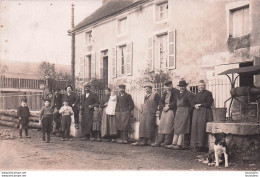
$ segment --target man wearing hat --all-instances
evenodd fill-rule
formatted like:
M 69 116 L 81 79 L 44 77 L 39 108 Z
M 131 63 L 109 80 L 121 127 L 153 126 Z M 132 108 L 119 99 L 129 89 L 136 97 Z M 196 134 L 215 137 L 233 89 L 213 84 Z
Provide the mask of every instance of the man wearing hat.
M 172 145 L 166 146 L 166 148 L 177 149 L 181 149 L 184 138 L 184 134 L 189 133 L 190 133 L 190 114 L 193 108 L 194 103 L 194 95 L 190 92 L 187 89 L 187 85 L 188 85 L 185 80 L 180 80 L 182 81 L 179 81 L 180 94 L 178 95 L 177 102 L 177 108 L 174 125 L 174 135 Z
M 118 143 L 124 143 L 124 144 L 128 143 L 127 138 L 128 140 L 128 132 L 130 117 L 131 112 L 134 108 L 134 104 L 131 95 L 126 93 L 125 90 L 126 85 L 120 84 L 119 87 L 120 92 L 117 98 L 117 102 L 115 112 L 116 110 L 116 127 L 119 132 L 120 140 L 119 138 Z
M 144 146 L 146 145 L 153 140 L 155 135 L 156 119 L 156 113 L 157 109 L 160 99 L 160 97 L 158 93 L 152 92 L 152 87 L 151 85 L 147 85 L 145 86 L 146 92 L 146 94 L 144 98 L 144 103 L 142 106 L 142 115 L 140 120 L 139 133 L 139 142 L 134 143 L 131 145 L 136 146 Z
M 79 111 L 78 107 L 79 99 L 78 95 L 74 92 L 73 91 L 73 87 L 71 85 L 67 85 L 65 89 L 66 93 L 64 94 L 62 99 L 64 100 L 65 99 L 69 100 L 69 106 L 71 106 L 74 113 L 75 124 L 75 128 L 79 129 Z
M 173 134 L 174 118 L 176 110 L 177 100 L 177 99 L 179 92 L 177 89 L 173 88 L 172 81 L 166 81 L 164 84 L 167 90 L 163 93 L 161 100 L 160 99 L 159 109 L 161 112 L 160 122 L 159 124 L 157 142 L 151 145 L 154 146 L 152 147 L 163 146 L 171 144 Z
M 81 99 L 82 109 L 82 120 L 81 124 L 82 128 L 82 138 L 83 140 L 87 139 L 92 138 L 93 122 L 93 118 L 94 106 L 99 105 L 100 103 L 96 94 L 92 93 L 90 90 L 91 86 L 90 84 L 86 84 L 84 87 L 84 94 L 83 94 Z

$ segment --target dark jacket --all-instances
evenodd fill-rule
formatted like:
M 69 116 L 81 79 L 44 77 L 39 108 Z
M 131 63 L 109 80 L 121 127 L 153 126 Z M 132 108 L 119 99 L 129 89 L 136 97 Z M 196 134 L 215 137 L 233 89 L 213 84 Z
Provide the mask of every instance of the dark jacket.
M 174 87 L 171 91 L 171 95 L 170 100 L 169 109 L 174 111 L 174 113 L 177 109 L 177 98 L 180 92 L 176 89 Z M 165 91 L 162 96 L 159 104 L 159 109 L 161 112 L 164 106 L 165 108 L 165 98 L 167 94 L 167 91 Z
M 119 95 L 117 97 L 117 102 L 115 111 L 118 112 L 124 112 L 129 111 L 131 112 L 134 108 L 134 104 L 132 98 L 130 94 L 124 93 L 124 94 L 122 97 L 120 92 Z
M 81 98 L 81 101 L 82 109 L 86 111 L 87 110 L 89 110 L 89 105 L 91 105 L 92 106 L 91 110 L 94 110 L 93 106 L 95 106 L 100 104 L 99 100 L 98 99 L 97 95 L 91 92 L 90 91 L 88 98 L 86 98 L 86 93 L 83 94 Z
M 62 96 L 63 98 L 62 94 L 59 93 L 56 97 L 56 95 L 54 95 L 53 103 L 52 107 L 55 108 L 60 109 L 62 106 Z
M 17 116 L 23 118 L 29 118 L 30 116 L 30 112 L 28 106 L 24 106 L 24 107 L 20 105 L 18 108 L 17 112 Z
M 207 108 L 211 108 L 211 107 L 213 103 L 213 97 L 211 92 L 206 90 L 205 90 L 201 92 L 198 92 L 195 96 L 195 100 L 194 104 L 201 104 L 201 107 Z
M 110 95 L 105 95 L 101 101 L 100 107 L 102 108 L 102 109 L 106 107 L 104 104 L 108 102 L 110 97 Z
M 76 107 L 77 106 L 79 102 L 79 98 L 77 94 L 75 92 L 71 92 L 70 96 L 69 97 L 67 93 L 63 95 L 63 98 L 61 99 L 68 99 L 69 101 L 69 106 L 72 106 L 73 103 Z

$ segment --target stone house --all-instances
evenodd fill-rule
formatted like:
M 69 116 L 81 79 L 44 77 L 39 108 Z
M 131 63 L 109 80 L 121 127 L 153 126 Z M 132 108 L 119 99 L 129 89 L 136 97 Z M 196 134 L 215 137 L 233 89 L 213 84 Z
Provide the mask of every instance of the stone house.
M 227 69 L 246 66 L 256 65 L 259 63 L 260 51 L 260 36 L 259 32 L 260 24 L 260 2 L 257 0 L 204 0 L 200 1 L 184 0 L 181 1 L 175 0 L 109 0 L 104 2 L 102 6 L 74 27 L 70 32 L 75 34 L 75 66 L 76 76 L 79 76 L 83 81 L 87 81 L 91 78 L 98 78 L 103 79 L 110 85 L 116 85 L 124 82 L 129 86 L 130 81 L 139 77 L 142 70 L 147 67 L 151 70 L 157 68 L 170 71 L 180 76 L 190 83 L 189 85 L 191 90 L 197 90 L 196 85 L 199 79 L 203 79 L 207 81 L 209 90 L 213 92 L 215 100 L 215 107 L 224 107 L 224 102 L 229 96 L 230 86 L 226 77 L 217 75 L 221 72 Z M 241 75 L 236 85 L 243 86 L 255 84 L 259 86 L 258 77 L 249 77 Z M 178 80 L 174 79 L 174 84 L 177 85 Z

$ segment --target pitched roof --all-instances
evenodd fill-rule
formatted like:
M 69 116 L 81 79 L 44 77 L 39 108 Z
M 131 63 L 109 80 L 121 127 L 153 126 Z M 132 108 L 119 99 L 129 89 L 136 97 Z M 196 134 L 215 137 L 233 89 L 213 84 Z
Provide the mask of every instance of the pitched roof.
M 74 27 L 72 31 L 70 32 L 74 32 L 78 30 L 86 27 L 91 25 L 96 22 L 99 21 L 106 19 L 112 16 L 122 12 L 128 9 L 144 2 L 148 0 L 109 0 L 99 8 L 93 13 L 86 18 Z

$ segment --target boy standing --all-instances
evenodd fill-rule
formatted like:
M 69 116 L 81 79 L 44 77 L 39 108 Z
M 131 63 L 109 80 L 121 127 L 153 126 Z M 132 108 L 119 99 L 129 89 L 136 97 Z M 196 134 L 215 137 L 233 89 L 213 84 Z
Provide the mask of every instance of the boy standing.
M 50 135 L 52 128 L 53 112 L 53 110 L 50 105 L 51 103 L 50 99 L 45 99 L 44 102 L 44 107 L 41 108 L 40 113 L 40 120 L 42 127 L 42 139 L 44 143 L 50 143 Z M 45 135 L 46 133 L 47 135 L 47 140 L 46 142 Z
M 97 105 L 94 106 L 93 119 L 93 138 L 90 139 L 93 140 L 101 141 L 101 119 L 102 121 L 101 114 L 99 108 L 99 106 Z
M 59 111 L 60 114 L 62 114 L 61 124 L 62 128 L 62 139 L 60 140 L 64 141 L 65 139 L 66 136 L 67 140 L 69 140 L 70 131 L 71 121 L 71 115 L 73 115 L 74 114 L 72 109 L 73 108 L 69 106 L 69 101 L 68 99 L 64 99 L 63 101 L 64 107 L 63 105 Z
M 30 138 L 30 136 L 28 134 L 28 128 L 30 113 L 29 109 L 27 105 L 27 99 L 21 99 L 21 104 L 18 108 L 17 113 L 17 115 L 19 119 L 19 134 L 21 139 L 22 137 L 22 130 L 24 127 L 26 138 Z

